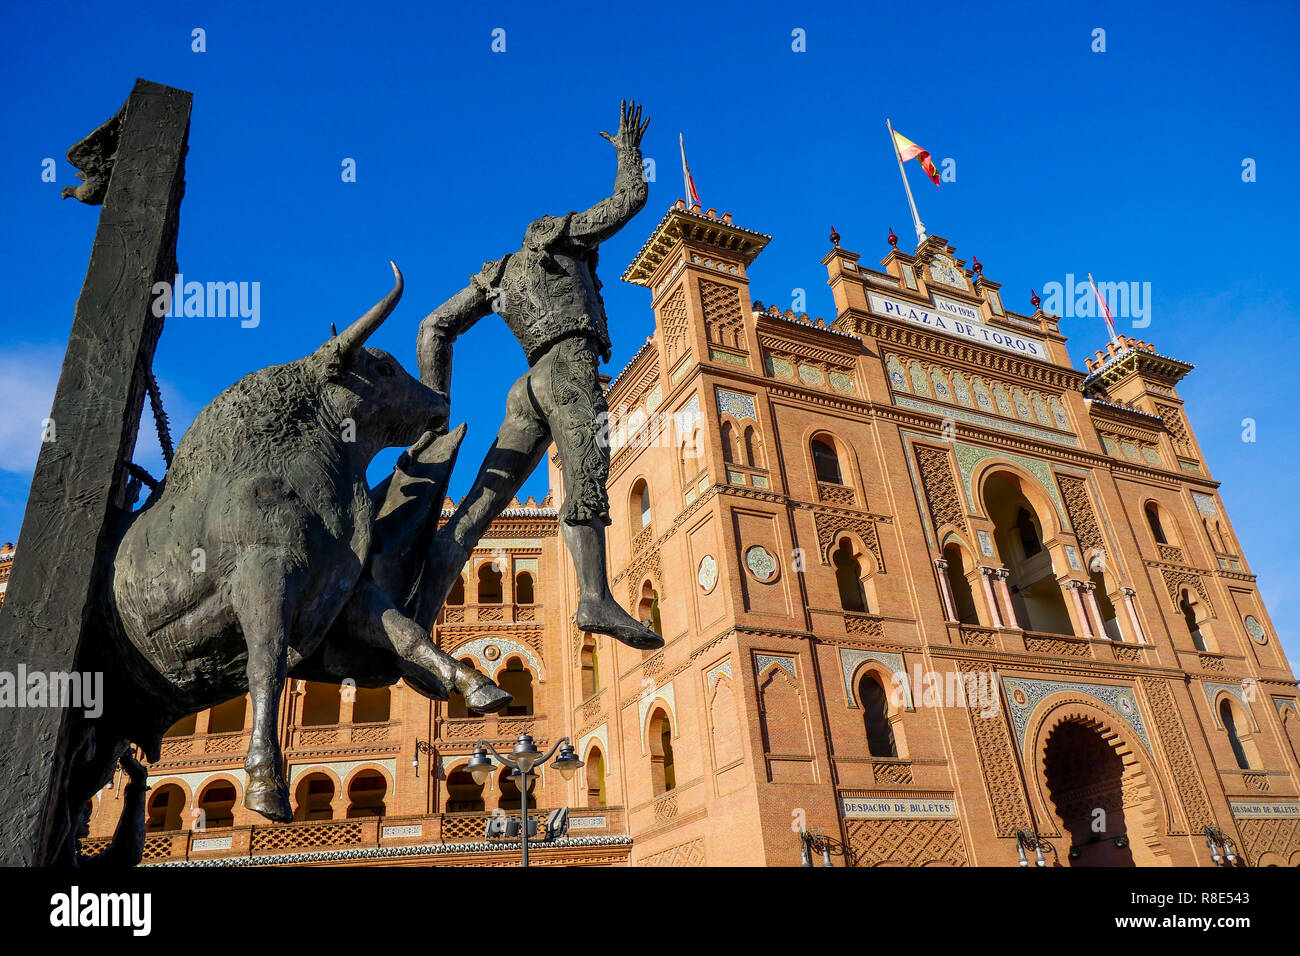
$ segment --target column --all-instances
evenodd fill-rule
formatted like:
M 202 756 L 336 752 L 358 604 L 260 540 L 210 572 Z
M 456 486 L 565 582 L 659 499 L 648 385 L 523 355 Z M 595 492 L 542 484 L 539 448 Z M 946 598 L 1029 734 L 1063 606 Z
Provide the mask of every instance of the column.
M 947 575 L 948 561 L 942 558 L 938 558 L 934 561 L 940 584 L 940 590 L 945 609 L 946 619 L 950 622 L 957 622 L 958 618 L 955 608 L 955 600 L 951 590 L 951 585 Z
M 1009 590 L 1008 581 L 1010 573 L 1007 568 L 999 568 L 994 573 L 996 586 L 1006 609 L 1006 615 L 1007 619 L 1006 626 L 1024 629 L 1023 623 L 1018 621 L 1017 613 Z
M 1106 638 L 1107 636 L 1101 616 L 1099 605 L 1096 598 L 1096 584 L 1092 582 L 1081 582 L 1080 586 L 1082 591 L 1085 608 L 1089 614 L 1094 634 L 1097 638 Z
M 1127 610 L 1128 616 L 1131 623 L 1136 642 L 1143 644 L 1148 643 L 1140 623 L 1136 608 L 1135 601 L 1136 592 L 1134 588 L 1128 587 L 1122 587 L 1123 602 Z
M 1073 579 L 1065 581 L 1065 586 L 1070 595 L 1075 614 L 1075 618 L 1079 623 L 1082 629 L 1084 637 L 1094 637 L 1091 620 L 1085 608 L 1079 592 L 1083 582 Z
M 1004 626 L 1000 607 L 990 580 L 996 573 L 996 569 L 986 566 L 979 566 L 982 587 L 990 612 L 993 627 L 999 628 Z

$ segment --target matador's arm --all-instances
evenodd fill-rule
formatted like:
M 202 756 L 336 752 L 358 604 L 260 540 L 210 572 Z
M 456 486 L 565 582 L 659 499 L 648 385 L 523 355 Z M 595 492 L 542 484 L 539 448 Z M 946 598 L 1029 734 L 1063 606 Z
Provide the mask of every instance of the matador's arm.
M 612 236 L 636 215 L 646 204 L 648 193 L 639 145 L 650 120 L 641 123 L 641 109 L 633 102 L 623 102 L 618 133 L 613 136 L 606 132 L 600 133 L 617 148 L 617 169 L 613 194 L 584 211 L 572 215 L 567 234 L 573 239 L 585 245 L 597 245 Z
M 471 284 L 457 293 L 429 314 L 421 323 L 417 338 L 417 356 L 420 378 L 424 384 L 444 395 L 450 396 L 452 344 L 456 338 L 492 311 L 491 285 L 499 278 L 505 259 L 483 265 L 483 270 L 471 280 Z

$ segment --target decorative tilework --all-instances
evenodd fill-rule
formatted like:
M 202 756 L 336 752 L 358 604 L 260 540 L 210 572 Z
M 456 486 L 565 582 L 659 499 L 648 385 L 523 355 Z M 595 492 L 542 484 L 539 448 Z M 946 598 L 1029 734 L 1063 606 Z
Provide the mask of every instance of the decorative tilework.
M 859 665 L 865 661 L 873 660 L 886 665 L 906 689 L 907 679 L 901 654 L 841 647 L 838 649 L 847 705 L 851 709 L 857 709 L 852 681 L 852 677 Z M 907 697 L 910 701 L 910 692 Z
M 663 396 L 663 391 L 662 384 L 656 384 L 652 390 L 648 393 L 645 403 L 646 412 L 652 413 L 662 404 Z
M 887 357 L 886 364 L 891 384 L 893 388 L 905 391 L 909 389 L 907 376 L 900 362 L 896 356 L 891 355 Z
M 608 741 L 608 723 L 603 723 L 579 739 L 576 749 L 579 756 L 585 760 L 587 756 L 589 744 L 593 741 L 599 741 L 602 745 L 602 751 L 606 760 L 606 774 L 610 769 L 608 763 L 611 753 Z
M 533 651 L 527 646 L 504 637 L 494 635 L 475 639 L 454 649 L 454 655 L 458 657 L 468 654 L 479 660 L 480 668 L 493 677 L 505 666 L 506 659 L 512 655 L 517 655 L 526 661 L 536 675 L 540 678 L 543 672 L 541 662 Z M 495 662 L 489 661 L 485 653 L 488 645 L 494 645 L 500 652 Z
M 1192 496 L 1197 509 L 1199 512 L 1208 516 L 1214 516 L 1218 515 L 1218 511 L 1216 502 L 1213 496 L 1195 493 Z
M 318 761 L 290 766 L 289 786 L 292 788 L 302 776 L 320 768 L 327 768 L 334 772 L 340 781 L 346 781 L 348 776 L 356 769 L 364 765 L 369 766 L 377 765 L 387 770 L 391 777 L 396 778 L 396 759 L 391 757 L 380 759 L 367 759 L 331 762 L 327 761 Z
M 1248 715 L 1250 712 L 1244 688 L 1239 684 L 1202 682 L 1202 688 L 1210 708 L 1216 727 L 1222 729 L 1218 711 L 1215 705 L 1215 699 L 1220 692 L 1226 692 L 1237 698 Z
M 1020 434 L 1037 439 L 1070 447 L 1079 447 L 1079 441 L 1071 435 L 1062 435 L 1012 420 L 999 418 L 949 406 L 943 406 L 906 396 L 895 394 L 892 399 L 895 405 L 968 422 L 995 430 Z
M 1244 620 L 1245 629 L 1251 638 L 1258 644 L 1263 645 L 1267 643 L 1267 635 L 1263 626 L 1253 615 L 1247 615 Z
M 775 578 L 778 567 L 777 561 L 766 548 L 761 545 L 755 545 L 745 551 L 745 564 L 758 581 L 766 583 L 771 581 Z
M 953 388 L 958 404 L 968 407 L 973 407 L 973 402 L 971 394 L 965 378 L 961 372 L 955 372 L 953 376 Z
M 675 694 L 673 682 L 669 682 L 649 693 L 644 693 L 638 701 L 638 714 L 641 733 L 642 755 L 647 754 L 646 737 L 646 730 L 647 716 L 654 702 L 661 698 L 668 708 L 673 727 L 676 735 L 680 735 L 680 725 L 678 721 L 675 706 Z
M 854 390 L 854 382 L 851 376 L 843 372 L 836 370 L 830 372 L 828 377 L 832 388 L 843 393 L 852 393 Z
M 801 380 L 806 384 L 818 386 L 823 386 L 827 380 L 822 370 L 814 366 L 806 364 L 800 364 L 798 367 L 798 373 Z
M 1300 707 L 1295 699 L 1274 697 L 1273 700 L 1279 715 L 1284 715 L 1285 711 L 1289 710 L 1295 714 L 1300 715 Z
M 766 476 L 756 474 L 751 476 L 751 482 L 754 487 L 764 489 L 769 488 L 770 485 L 769 480 Z
M 1008 452 L 960 443 L 955 443 L 955 451 L 959 470 L 964 483 L 968 501 L 974 501 L 972 481 L 974 469 L 980 462 L 993 457 L 1003 458 L 1021 466 L 1038 480 L 1053 502 L 1064 526 L 1069 526 L 1063 505 L 1049 466 L 1044 462 Z
M 1057 398 L 1054 396 L 1049 399 L 1048 403 L 1053 421 L 1056 427 L 1062 430 L 1068 430 L 1069 426 L 1069 420 L 1062 406 Z
M 930 396 L 930 391 L 924 371 L 918 362 L 914 361 L 908 364 L 912 383 L 912 389 L 915 394 L 926 396 Z
M 698 395 L 694 395 L 673 415 L 678 438 L 685 438 L 690 436 L 701 417 L 699 399 Z
M 1077 571 L 1082 570 L 1079 554 L 1077 549 L 1073 546 L 1065 544 L 1064 548 L 1069 566 L 1073 570 Z
M 718 388 L 715 393 L 719 412 L 725 414 L 730 414 L 738 420 L 756 420 L 756 410 L 755 401 L 753 396 Z
M 693 364 L 692 356 L 689 351 L 681 362 L 673 369 L 670 375 L 670 383 L 674 386 L 681 380 Z
M 782 669 L 793 678 L 797 678 L 796 666 L 794 658 L 782 655 L 775 655 L 755 654 L 755 675 L 761 674 L 769 665 L 774 664 Z
M 709 349 L 709 359 L 738 367 L 747 368 L 749 367 L 748 357 L 711 347 Z
M 713 590 L 718 580 L 718 567 L 716 559 L 711 554 L 706 554 L 700 561 L 697 571 L 697 582 L 700 588 L 707 594 Z
M 946 255 L 936 255 L 929 261 L 929 272 L 930 278 L 936 281 L 959 289 L 968 290 L 968 285 L 965 278 L 954 266 L 951 260 Z
M 1160 465 L 1160 458 L 1158 453 L 1154 447 L 1148 445 L 1144 445 L 1141 450 L 1143 458 L 1149 463 L 1156 466 Z
M 706 686 L 711 693 L 718 677 L 724 674 L 730 678 L 733 677 L 731 657 L 715 665 L 706 672 L 705 677 Z
M 1147 749 L 1152 749 L 1132 687 L 1089 683 L 1030 679 L 1004 676 L 1001 680 L 1019 745 L 1023 749 L 1028 719 L 1037 705 L 1046 698 L 1059 692 L 1075 692 L 1094 699 L 1119 715 L 1135 733 Z
M 976 532 L 978 540 L 981 554 L 985 557 L 995 557 L 995 552 L 991 534 L 986 530 L 979 530 Z
M 794 375 L 794 366 L 786 359 L 769 355 L 766 358 L 767 370 L 769 375 L 783 379 L 791 379 Z
M 901 269 L 904 281 L 908 288 L 914 291 L 918 291 L 918 286 L 914 270 L 910 264 L 902 263 Z

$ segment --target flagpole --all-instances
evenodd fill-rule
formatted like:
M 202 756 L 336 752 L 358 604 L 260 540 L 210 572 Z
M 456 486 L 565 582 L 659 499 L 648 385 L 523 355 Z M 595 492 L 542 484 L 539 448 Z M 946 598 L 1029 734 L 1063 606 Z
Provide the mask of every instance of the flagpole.
M 895 153 L 912 215 L 917 236 L 918 247 L 926 238 L 926 231 L 918 213 L 917 208 L 905 172 L 901 155 L 898 150 L 891 122 L 887 117 L 887 128 L 889 129 L 891 145 Z
M 1110 336 L 1110 341 L 1115 342 L 1118 337 L 1116 329 L 1108 305 L 1101 295 L 1090 272 L 1088 274 L 1090 286 L 1101 308 Z
M 683 134 L 679 131 L 679 144 L 681 152 L 684 187 L 684 197 L 689 210 L 692 200 L 688 168 L 684 150 L 684 141 Z

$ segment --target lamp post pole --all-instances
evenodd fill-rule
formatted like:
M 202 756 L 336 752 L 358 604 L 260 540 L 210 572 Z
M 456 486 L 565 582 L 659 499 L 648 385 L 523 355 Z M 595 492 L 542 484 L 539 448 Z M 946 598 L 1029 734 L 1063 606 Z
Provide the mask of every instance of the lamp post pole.
M 528 778 L 535 775 L 533 767 L 545 764 L 560 750 L 560 754 L 553 763 L 565 780 L 571 779 L 573 773 L 585 764 L 576 754 L 567 736 L 560 738 L 543 757 L 537 749 L 530 734 L 524 733 L 519 738 L 509 758 L 501 755 L 490 742 L 479 740 L 468 764 L 468 769 L 477 783 L 484 784 L 492 770 L 492 760 L 488 755 L 488 751 L 503 765 L 511 769 L 511 776 L 519 778 L 521 813 L 520 823 L 521 845 L 521 865 L 526 868 L 529 864 L 528 831 Z

